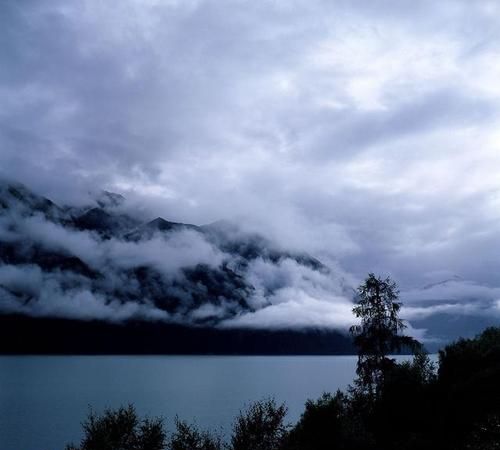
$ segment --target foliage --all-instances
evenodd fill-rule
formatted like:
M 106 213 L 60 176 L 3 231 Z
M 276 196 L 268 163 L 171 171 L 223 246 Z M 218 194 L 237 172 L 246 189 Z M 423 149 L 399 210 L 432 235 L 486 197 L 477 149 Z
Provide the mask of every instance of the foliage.
M 230 449 L 235 450 L 276 450 L 280 448 L 287 434 L 288 428 L 284 421 L 287 411 L 285 404 L 277 405 L 273 399 L 269 399 L 252 404 L 246 411 L 240 413 L 233 426 Z
M 102 415 L 96 415 L 92 410 L 83 425 L 84 436 L 79 447 L 72 445 L 67 446 L 67 450 L 164 450 L 166 443 L 166 436 L 161 419 L 147 419 L 139 420 L 134 407 L 130 405 L 126 407 L 121 407 L 115 410 L 109 409 L 105 410 Z
M 352 326 L 350 330 L 354 338 L 354 343 L 358 350 L 357 378 L 356 383 L 358 388 L 371 395 L 378 395 L 386 374 L 395 366 L 395 360 L 388 357 L 391 353 L 398 352 L 405 348 L 409 348 L 415 351 L 420 350 L 420 344 L 413 338 L 399 334 L 404 330 L 405 326 L 399 315 L 401 304 L 398 300 L 399 293 L 396 283 L 389 278 L 383 279 L 370 273 L 368 277 L 358 289 L 358 303 L 353 309 L 354 316 L 361 319 L 361 324 Z
M 477 423 L 466 440 L 465 450 L 500 450 L 500 413 L 489 415 L 479 423 Z
M 350 397 L 338 390 L 335 396 L 325 392 L 317 401 L 310 400 L 306 402 L 305 409 L 297 425 L 291 430 L 285 446 L 286 450 L 328 450 L 333 448 L 344 450 L 353 449 L 351 450 L 372 449 L 374 445 L 373 437 L 363 426 L 361 417 L 353 408 L 353 403 Z
M 500 328 L 489 328 L 473 339 L 461 339 L 455 343 L 447 346 L 439 352 L 440 362 L 438 379 L 444 430 L 447 439 L 454 442 L 459 442 L 463 440 L 465 435 L 478 432 L 477 428 L 483 423 L 487 423 L 491 415 L 500 415 Z
M 435 410 L 434 399 L 436 377 L 434 364 L 430 360 L 426 353 L 418 353 L 412 360 L 397 364 L 388 372 L 380 389 L 379 397 L 373 406 L 373 410 L 367 425 L 375 436 L 378 444 L 385 449 L 395 449 L 418 448 L 425 441 L 427 449 L 431 447 L 426 437 L 435 425 L 433 417 L 429 412 Z
M 211 434 L 209 431 L 201 431 L 196 428 L 196 426 L 189 424 L 176 418 L 175 424 L 176 426 L 176 430 L 169 439 L 169 449 L 174 450 L 218 450 L 222 449 L 222 443 L 220 438 Z
M 83 424 L 84 436 L 79 447 L 73 444 L 66 446 L 66 450 L 223 450 L 277 450 L 281 448 L 287 436 L 288 427 L 284 422 L 287 411 L 285 404 L 279 405 L 272 399 L 252 403 L 247 410 L 240 412 L 234 423 L 230 443 L 224 444 L 220 437 L 207 431 L 200 431 L 197 426 L 175 418 L 175 430 L 168 438 L 161 419 L 139 419 L 135 409 L 132 405 L 115 409 L 107 409 L 100 416 L 91 411 Z

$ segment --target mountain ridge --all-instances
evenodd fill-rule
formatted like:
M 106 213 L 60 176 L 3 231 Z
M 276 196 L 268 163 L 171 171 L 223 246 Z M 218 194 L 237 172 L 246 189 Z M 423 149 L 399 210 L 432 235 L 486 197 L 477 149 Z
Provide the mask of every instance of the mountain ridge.
M 126 324 L 143 323 L 145 346 L 173 351 L 170 347 L 159 347 L 151 342 L 148 327 L 160 329 L 165 336 L 171 336 L 176 327 L 184 333 L 192 327 L 194 335 L 216 341 L 214 352 L 233 352 L 219 342 L 219 335 L 228 338 L 245 335 L 260 342 L 264 335 L 277 342 L 278 330 L 234 325 L 219 327 L 234 319 L 272 305 L 272 296 L 289 282 L 284 279 L 275 286 L 261 287 L 253 284 L 250 272 L 261 263 L 280 271 L 283 264 L 304 272 L 304 276 L 329 275 L 329 269 L 310 255 L 282 250 L 260 234 L 243 232 L 236 224 L 221 221 L 201 226 L 169 221 L 161 217 L 145 220 L 129 215 L 124 207 L 125 197 L 105 191 L 104 199 L 86 207 L 60 206 L 20 185 L 13 187 L 0 185 L 0 315 L 11 325 L 14 320 L 28 337 L 27 328 L 56 327 L 46 331 L 50 337 L 72 327 L 61 323 L 78 323 L 79 336 L 74 343 L 76 353 L 99 322 L 105 336 L 119 329 L 125 341 L 134 334 Z M 279 327 L 292 341 L 322 328 L 335 341 L 345 341 L 343 333 L 313 324 L 308 327 Z M 0 350 L 0 352 L 41 350 L 33 343 Z M 56 338 L 44 350 L 58 352 Z M 205 351 L 191 343 L 185 350 L 190 352 Z M 258 344 L 253 353 L 271 351 Z M 126 344 L 112 351 L 128 352 Z M 241 351 L 249 351 L 245 344 L 239 343 Z M 308 354 L 306 347 L 296 344 Z

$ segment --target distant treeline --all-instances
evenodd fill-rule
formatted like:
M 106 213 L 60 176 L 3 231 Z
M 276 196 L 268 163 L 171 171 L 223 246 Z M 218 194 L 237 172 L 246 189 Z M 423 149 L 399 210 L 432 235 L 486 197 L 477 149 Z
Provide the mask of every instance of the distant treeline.
M 66 449 L 81 450 L 287 450 L 426 450 L 432 449 L 449 450 L 495 450 L 500 448 L 500 328 L 490 328 L 474 339 L 462 340 L 446 347 L 439 355 L 439 367 L 437 372 L 424 354 L 417 355 L 413 361 L 391 365 L 375 396 L 356 385 L 344 393 L 326 394 L 314 401 L 308 401 L 299 422 L 293 426 L 285 424 L 286 407 L 269 400 L 257 402 L 235 419 L 231 435 L 225 438 L 177 419 L 175 429 L 168 433 L 160 419 L 140 419 L 132 406 L 106 411 L 101 415 L 91 413 L 84 424 L 84 436 L 79 446 L 71 445 Z
M 351 337 L 336 331 L 316 329 L 298 330 L 224 329 L 209 327 L 179 325 L 157 321 L 131 320 L 118 323 L 93 320 L 73 320 L 61 318 L 39 318 L 22 315 L 0 315 L 0 354 L 176 354 L 267 355 L 291 355 L 306 354 L 310 355 L 343 354 L 353 354 L 355 350 Z

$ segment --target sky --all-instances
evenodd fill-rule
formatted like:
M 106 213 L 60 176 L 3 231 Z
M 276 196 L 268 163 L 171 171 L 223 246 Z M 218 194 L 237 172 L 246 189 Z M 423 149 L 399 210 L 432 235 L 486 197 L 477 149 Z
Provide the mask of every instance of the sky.
M 304 250 L 326 261 L 334 261 L 357 280 L 370 271 L 394 277 L 408 294 L 409 302 L 418 297 L 418 287 L 453 278 L 453 296 L 474 296 L 486 292 L 495 302 L 500 288 L 498 249 L 500 245 L 500 7 L 499 1 L 429 1 L 381 0 L 363 1 L 123 0 L 119 2 L 4 0 L 0 6 L 0 175 L 11 177 L 60 203 L 85 203 L 89 191 L 101 188 L 118 192 L 145 209 L 170 220 L 200 224 L 228 218 L 271 237 L 285 247 Z

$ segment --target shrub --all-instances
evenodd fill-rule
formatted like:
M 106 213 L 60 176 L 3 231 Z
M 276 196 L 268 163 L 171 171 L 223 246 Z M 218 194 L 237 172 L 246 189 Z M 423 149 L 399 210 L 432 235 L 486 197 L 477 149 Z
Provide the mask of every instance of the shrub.
M 211 434 L 209 431 L 200 431 L 195 425 L 191 425 L 184 421 L 182 421 L 176 418 L 176 431 L 174 432 L 169 440 L 169 449 L 174 450 L 218 450 L 222 449 L 222 444 L 220 438 Z
M 287 411 L 285 404 L 277 405 L 273 399 L 253 403 L 246 411 L 240 413 L 233 426 L 230 448 L 232 450 L 275 450 L 281 448 L 288 431 L 288 427 L 284 422 Z
M 135 408 L 131 405 L 125 407 L 121 407 L 115 410 L 109 409 L 105 410 L 102 415 L 96 415 L 92 410 L 83 425 L 84 436 L 79 447 L 72 444 L 66 447 L 67 450 L 161 450 L 165 449 L 166 443 L 166 436 L 162 420 L 158 418 L 154 419 L 147 419 L 139 420 Z
M 287 450 L 326 450 L 337 449 L 348 450 L 371 449 L 373 445 L 373 439 L 364 426 L 360 399 L 354 397 L 354 394 L 350 396 L 338 391 L 335 395 L 326 392 L 316 401 L 310 400 L 306 402 L 305 409 L 296 426 L 291 430 L 286 446 Z

